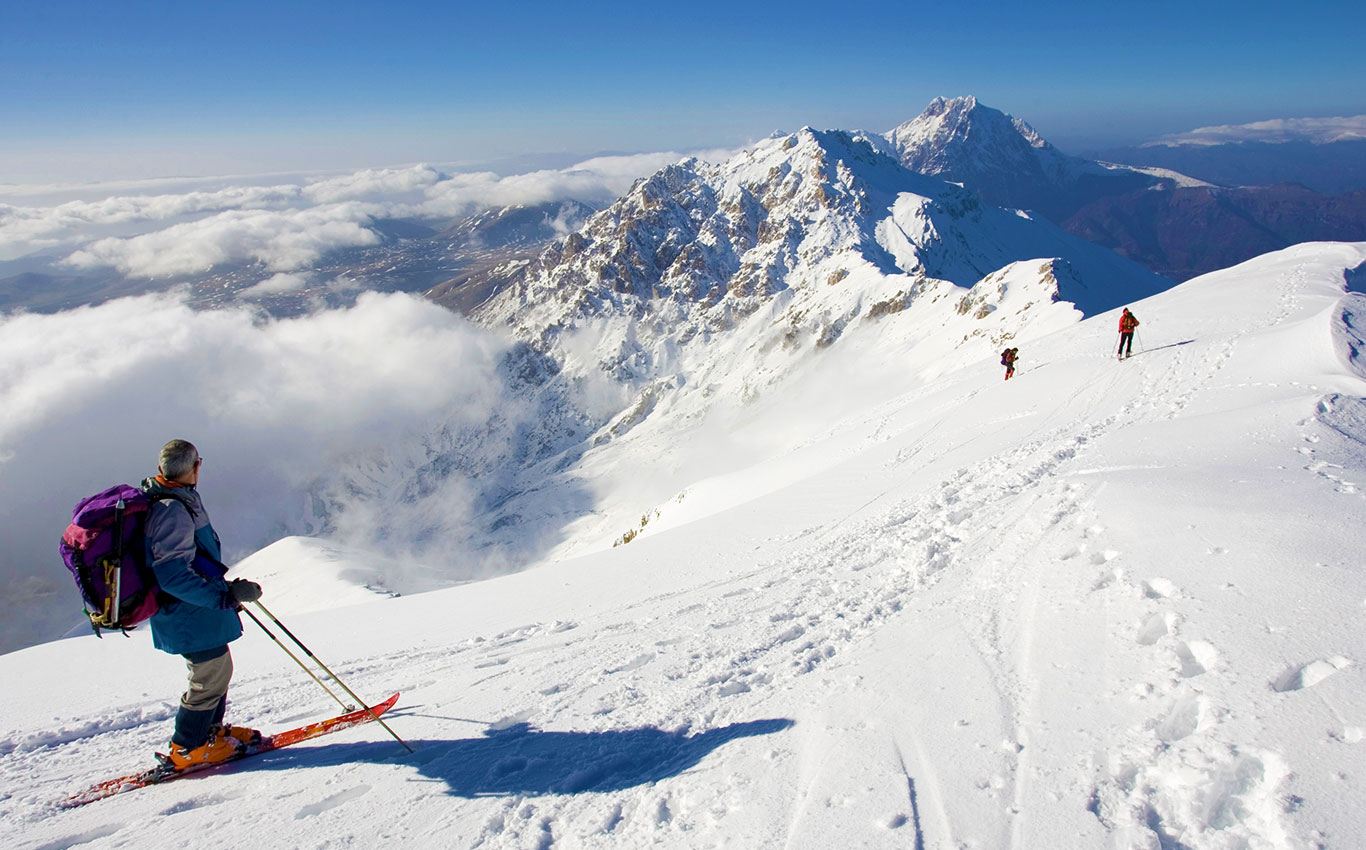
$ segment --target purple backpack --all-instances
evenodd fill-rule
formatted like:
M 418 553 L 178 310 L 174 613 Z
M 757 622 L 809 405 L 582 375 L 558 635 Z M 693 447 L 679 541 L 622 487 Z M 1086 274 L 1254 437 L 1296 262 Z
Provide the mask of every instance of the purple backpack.
M 72 521 L 62 536 L 59 551 L 67 568 L 72 574 L 86 604 L 86 612 L 97 635 L 102 628 L 127 630 L 150 618 L 158 609 L 157 593 L 158 585 L 147 561 L 145 530 L 153 500 L 137 487 L 121 484 L 81 500 L 73 509 Z

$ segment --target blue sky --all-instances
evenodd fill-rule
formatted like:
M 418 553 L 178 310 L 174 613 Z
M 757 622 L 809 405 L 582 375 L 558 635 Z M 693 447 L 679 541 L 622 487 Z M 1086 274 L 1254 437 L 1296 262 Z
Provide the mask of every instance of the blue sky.
M 340 168 L 422 161 L 484 161 L 528 153 L 661 150 L 733 145 L 801 125 L 884 129 L 914 116 L 933 95 L 976 94 L 983 102 L 1025 118 L 1066 150 L 1133 142 L 1198 126 L 1282 117 L 1366 113 L 1366 59 L 1347 34 L 1366 25 L 1365 3 L 1030 3 L 1005 8 L 973 2 L 628 3 L 276 3 L 66 2 L 0 3 L 0 181 L 18 182 Z

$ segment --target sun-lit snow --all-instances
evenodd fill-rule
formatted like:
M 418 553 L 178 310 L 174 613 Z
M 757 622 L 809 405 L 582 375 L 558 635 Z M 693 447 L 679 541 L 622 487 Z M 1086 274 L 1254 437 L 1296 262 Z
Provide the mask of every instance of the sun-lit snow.
M 1363 783 L 1366 505 L 1366 298 L 1359 292 L 1366 245 L 1305 244 L 1206 276 L 1131 305 L 1142 322 L 1135 357 L 1116 362 L 1114 311 L 1081 321 L 1067 302 L 1037 301 L 1066 266 L 1024 260 L 965 290 L 928 285 L 924 310 L 884 313 L 769 379 L 742 326 L 711 359 L 717 380 L 741 375 L 719 359 L 754 355 L 755 380 L 723 405 L 697 405 L 708 374 L 682 370 L 699 393 L 660 394 L 656 411 L 584 455 L 579 476 L 603 506 L 534 570 L 434 592 L 366 602 L 355 593 L 386 567 L 340 545 L 297 539 L 256 555 L 267 596 L 300 637 L 368 699 L 404 692 L 391 724 L 418 749 L 408 756 L 378 728 L 363 728 L 197 778 L 62 812 L 54 806 L 68 792 L 145 763 L 166 740 L 184 665 L 151 649 L 147 636 L 66 639 L 0 656 L 0 678 L 21 690 L 0 715 L 0 841 L 7 846 L 256 846 L 643 847 L 1352 847 L 1366 830 Z M 251 625 L 237 645 L 231 719 L 271 731 L 334 712 L 328 698 Z M 1006 383 L 992 354 L 1009 328 L 1022 357 L 1016 378 Z M 309 567 L 303 582 L 283 573 L 296 552 Z M 927 336 L 938 317 L 955 335 Z

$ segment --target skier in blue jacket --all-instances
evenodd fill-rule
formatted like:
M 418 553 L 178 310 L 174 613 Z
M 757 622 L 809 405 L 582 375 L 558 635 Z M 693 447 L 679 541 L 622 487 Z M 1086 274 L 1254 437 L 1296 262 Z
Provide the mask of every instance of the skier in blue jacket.
M 159 585 L 159 610 L 150 619 L 154 647 L 185 658 L 189 672 L 189 685 L 181 699 L 168 759 L 175 769 L 230 759 L 261 738 L 256 730 L 223 724 L 227 691 L 233 670 L 228 644 L 243 634 L 237 609 L 261 597 L 260 585 L 243 579 L 226 581 L 219 539 L 211 524 L 197 488 L 202 460 L 194 444 L 177 438 L 162 446 L 157 475 L 142 482 L 143 490 L 154 500 L 146 527 L 148 561 Z

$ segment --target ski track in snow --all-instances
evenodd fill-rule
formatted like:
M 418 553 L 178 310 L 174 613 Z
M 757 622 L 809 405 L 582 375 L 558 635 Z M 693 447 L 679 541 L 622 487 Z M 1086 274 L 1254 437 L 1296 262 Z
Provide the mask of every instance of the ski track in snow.
M 1221 701 L 1243 677 L 1258 678 L 1269 707 L 1304 698 L 1360 668 L 1329 646 L 1278 669 L 1238 670 L 1218 642 L 1205 598 L 1133 548 L 1133 533 L 1108 527 L 1117 477 L 1156 467 L 1085 457 L 1111 438 L 1180 420 L 1218 388 L 1246 338 L 1298 315 L 1307 275 L 1302 267 L 1287 273 L 1278 299 L 1238 331 L 1194 345 L 1142 352 L 1126 364 L 1098 360 L 1052 408 L 1007 416 L 970 433 L 939 427 L 951 413 L 898 422 L 916 394 L 870 408 L 862 418 L 871 436 L 855 461 L 890 481 L 867 501 L 763 549 L 757 561 L 739 554 L 707 578 L 560 619 L 350 660 L 336 667 L 343 679 L 411 693 L 392 714 L 395 727 L 430 717 L 460 720 L 466 703 L 502 706 L 483 722 L 490 761 L 479 775 L 494 792 L 447 792 L 436 778 L 468 773 L 451 741 L 434 742 L 414 756 L 348 758 L 356 746 L 383 747 L 382 733 L 337 754 L 289 755 L 315 770 L 263 771 L 274 799 L 263 830 L 310 829 L 308 846 L 420 845 L 426 835 L 466 847 L 712 846 L 1043 847 L 1063 838 L 1085 846 L 1152 848 L 1298 847 L 1287 784 L 1295 754 L 1273 751 L 1246 738 L 1247 709 Z M 146 791 L 67 815 L 53 809 L 59 795 L 103 776 L 108 765 L 162 745 L 174 705 L 153 701 L 104 710 L 91 720 L 60 722 L 52 732 L 19 730 L 0 737 L 0 814 L 24 847 L 122 846 L 140 838 L 142 812 L 161 815 L 153 840 L 180 842 L 179 820 L 230 836 L 242 797 L 263 793 L 249 770 Z M 963 677 L 959 693 L 906 693 L 862 677 L 860 658 L 877 652 L 934 654 L 933 639 L 963 642 L 957 657 L 936 662 Z M 300 699 L 298 682 L 240 667 L 233 693 L 236 722 L 280 727 L 329 712 L 322 699 Z M 665 743 L 579 750 L 590 762 L 560 776 L 527 743 L 538 729 L 611 734 L 643 727 L 659 730 Z M 1345 464 L 1317 459 L 1317 418 L 1300 423 L 1302 468 L 1348 498 L 1362 497 Z M 695 760 L 686 742 L 763 718 L 796 719 L 782 734 L 737 735 Z M 1345 747 L 1361 742 L 1366 718 L 1340 717 L 1331 737 Z M 1016 428 L 1017 438 L 982 454 L 995 426 Z M 948 741 L 926 730 L 930 705 L 957 738 Z M 1220 564 L 1236 541 L 1213 540 L 1203 558 Z M 864 819 L 867 832 L 844 832 L 849 815 Z M 964 406 L 986 391 L 976 387 L 954 398 Z M 1023 392 L 1026 374 L 995 392 Z M 1056 822 L 1037 813 L 1066 810 Z

